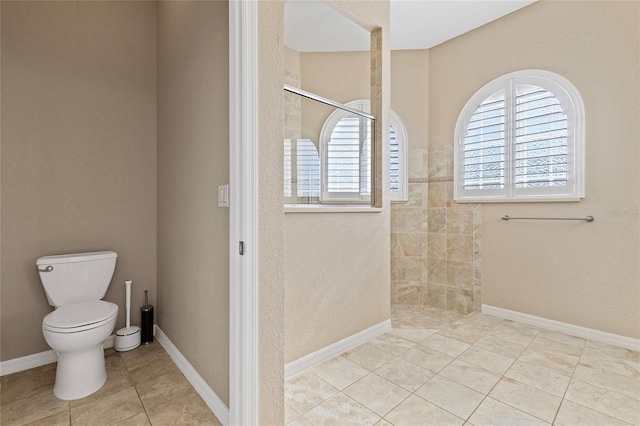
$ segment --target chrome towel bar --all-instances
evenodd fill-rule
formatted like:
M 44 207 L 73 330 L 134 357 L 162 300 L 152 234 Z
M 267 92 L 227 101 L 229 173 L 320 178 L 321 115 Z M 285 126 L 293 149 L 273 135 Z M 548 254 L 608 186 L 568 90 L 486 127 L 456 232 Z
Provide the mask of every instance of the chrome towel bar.
M 511 220 L 560 220 L 581 221 L 592 222 L 596 219 L 590 215 L 583 218 L 558 218 L 536 217 L 511 217 L 505 214 L 501 219 L 506 221 Z

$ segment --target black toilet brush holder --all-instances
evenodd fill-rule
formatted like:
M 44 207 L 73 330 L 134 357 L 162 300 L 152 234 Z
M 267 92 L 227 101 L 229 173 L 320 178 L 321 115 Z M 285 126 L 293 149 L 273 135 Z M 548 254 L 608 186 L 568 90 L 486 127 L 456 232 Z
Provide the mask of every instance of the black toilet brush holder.
M 148 290 L 145 290 L 145 305 L 140 308 L 141 314 L 141 344 L 145 345 L 153 342 L 154 336 L 153 332 L 154 320 L 154 311 L 153 305 L 148 305 Z

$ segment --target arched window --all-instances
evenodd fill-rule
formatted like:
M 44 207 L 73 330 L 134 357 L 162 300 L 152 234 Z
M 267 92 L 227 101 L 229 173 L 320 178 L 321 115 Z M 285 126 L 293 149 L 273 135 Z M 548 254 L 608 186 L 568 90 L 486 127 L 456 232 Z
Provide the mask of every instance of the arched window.
M 538 70 L 527 70 L 507 74 L 491 82 L 479 90 L 466 104 L 457 121 L 454 139 L 454 199 L 459 202 L 514 201 L 559 201 L 578 200 L 584 197 L 584 107 L 579 92 L 568 80 L 554 73 Z
M 285 201 L 290 202 L 299 203 L 304 201 L 308 202 L 318 202 L 320 195 L 320 157 L 316 147 L 312 141 L 308 139 L 284 139 L 284 191 Z
M 348 202 L 369 201 L 371 192 L 371 125 L 369 120 L 354 115 L 342 110 L 336 110 L 327 119 L 322 128 L 320 136 L 321 159 L 322 201 L 341 201 Z M 408 198 L 407 181 L 407 136 L 405 127 L 398 115 L 391 110 L 390 123 L 389 195 L 392 201 L 404 201 Z M 356 100 L 346 104 L 348 107 L 370 113 L 370 100 Z

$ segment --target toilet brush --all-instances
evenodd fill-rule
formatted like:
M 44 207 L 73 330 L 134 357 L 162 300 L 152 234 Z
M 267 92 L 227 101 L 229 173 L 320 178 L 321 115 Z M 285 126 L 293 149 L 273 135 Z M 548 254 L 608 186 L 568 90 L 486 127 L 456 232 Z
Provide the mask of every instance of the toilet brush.
M 116 333 L 114 347 L 116 351 L 127 351 L 132 350 L 140 346 L 141 340 L 141 331 L 140 327 L 130 325 L 131 295 L 131 288 L 132 280 L 125 280 L 126 296 L 126 327 L 119 329 Z

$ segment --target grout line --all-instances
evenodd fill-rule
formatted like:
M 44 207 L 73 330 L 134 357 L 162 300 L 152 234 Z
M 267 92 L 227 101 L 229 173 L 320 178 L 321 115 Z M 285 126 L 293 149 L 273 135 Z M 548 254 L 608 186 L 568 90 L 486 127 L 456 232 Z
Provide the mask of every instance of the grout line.
M 131 380 L 135 391 L 141 406 L 142 406 L 143 410 L 148 422 L 151 423 L 147 409 L 145 405 L 142 400 L 141 396 L 138 389 L 138 386 L 130 375 L 129 367 L 126 362 L 125 363 L 123 358 L 123 363 L 127 372 L 127 374 Z
M 464 420 L 466 424 L 469 420 L 477 410 L 484 402 L 489 396 L 491 392 L 497 385 L 502 379 L 506 373 L 513 365 L 517 360 L 519 356 L 514 359 L 514 360 L 506 371 L 501 376 L 488 392 L 485 393 L 482 399 L 469 415 Z M 495 352 L 485 349 L 486 350 L 493 353 L 497 355 L 502 355 Z M 489 330 L 490 331 L 494 329 L 497 325 L 502 323 L 498 323 Z M 484 336 L 483 337 L 488 335 L 488 332 L 483 332 Z M 475 347 L 475 343 L 469 347 Z M 462 385 L 470 389 L 472 389 L 464 385 Z M 473 389 L 472 390 L 477 392 L 477 390 Z M 482 348 L 476 347 L 479 349 L 484 349 Z M 524 352 L 524 350 L 520 353 Z M 486 370 L 489 371 L 491 370 Z
M 471 328 L 468 330 L 483 336 L 472 344 L 456 339 L 455 337 L 443 336 L 470 345 L 462 353 L 455 357 L 433 348 L 428 348 L 453 358 L 448 363 L 436 372 L 401 357 L 409 350 L 418 346 L 423 346 L 422 342 L 416 342 L 404 338 L 400 336 L 394 336 L 400 339 L 406 340 L 411 342 L 413 345 L 402 352 L 397 354 L 376 346 L 377 349 L 392 355 L 392 358 L 373 369 L 366 368 L 354 362 L 354 364 L 366 369 L 369 373 L 348 386 L 350 386 L 373 374 L 391 383 L 408 392 L 407 397 L 403 399 L 397 404 L 380 417 L 390 423 L 385 417 L 392 412 L 400 405 L 413 395 L 423 400 L 425 399 L 416 394 L 418 390 L 433 380 L 437 377 L 445 377 L 440 374 L 446 367 L 456 360 L 460 360 L 461 356 L 473 347 L 507 358 L 511 358 L 511 356 L 478 346 L 476 345 L 480 339 L 487 336 L 491 336 L 511 344 L 512 340 L 501 338 L 499 334 L 490 335 L 489 333 L 493 332 L 497 326 L 505 322 L 501 321 L 481 330 Z M 488 369 L 481 365 L 471 364 L 475 366 L 500 376 L 498 380 L 487 392 L 480 392 L 456 381 L 451 379 L 446 379 L 479 393 L 483 394 L 483 398 L 465 419 L 463 419 L 454 413 L 430 401 L 424 400 L 432 404 L 466 422 L 475 414 L 480 406 L 489 398 L 507 406 L 525 415 L 533 417 L 542 421 L 547 422 L 548 421 L 503 401 L 490 396 L 491 393 L 501 381 L 506 378 L 508 373 L 518 361 L 528 365 L 545 370 L 557 375 L 567 377 L 566 375 L 561 373 L 556 370 L 539 365 L 529 363 L 521 359 L 522 355 L 536 342 L 541 332 L 540 328 L 534 326 L 535 330 L 527 344 L 523 346 L 514 342 L 514 346 L 521 348 L 518 353 L 512 360 L 508 367 L 500 374 Z M 378 374 L 377 371 L 395 360 L 401 360 L 412 364 L 428 372 L 433 375 L 426 382 L 420 385 L 414 390 L 408 389 Z M 555 412 L 552 423 L 556 421 L 560 410 L 564 402 L 567 401 L 566 397 L 570 385 L 574 380 L 575 373 L 579 364 L 585 353 L 586 343 L 585 346 L 579 347 L 580 353 L 569 377 L 569 381 L 561 397 L 542 388 L 542 386 L 537 386 L 518 381 L 517 382 L 523 385 L 559 398 L 560 402 Z M 436 332 L 432 334 L 439 334 L 446 325 L 441 318 L 437 320 L 431 317 L 430 313 L 426 311 L 420 312 L 407 311 L 407 315 L 392 315 L 392 321 L 393 329 L 402 329 L 398 325 L 404 321 L 397 319 L 398 316 L 406 320 L 407 324 L 411 322 L 413 316 L 420 315 L 431 321 L 438 323 Z M 465 316 L 456 320 L 450 319 L 446 320 L 451 324 L 457 323 L 464 328 L 465 324 L 460 320 L 464 320 Z M 419 325 L 413 325 L 405 328 L 424 329 L 428 329 Z M 599 413 L 613 418 L 617 418 L 608 414 L 595 410 Z M 353 399 L 340 390 L 339 393 L 351 399 Z M 365 405 L 359 403 L 369 411 L 373 411 Z M 558 344 L 567 344 L 557 340 Z M 308 412 L 300 415 L 304 417 Z M 517 320 L 513 322 L 520 324 Z M 432 330 L 434 327 L 427 327 Z
M 547 423 L 546 420 L 542 419 L 539 417 L 535 415 L 528 413 L 525 411 L 517 407 L 515 407 L 510 404 L 506 403 L 506 402 L 495 399 L 495 400 L 504 404 L 510 407 L 528 415 L 538 419 L 546 423 Z M 529 343 L 528 343 L 520 354 L 514 361 L 509 368 L 511 368 L 524 352 L 526 352 L 527 348 L 535 341 L 538 336 L 540 332 L 541 331 L 537 331 L 536 333 Z M 489 397 L 489 394 L 505 376 L 505 375 L 508 371 L 507 369 L 498 382 L 494 386 L 488 394 L 487 392 L 487 397 Z M 522 384 L 544 392 L 548 393 L 550 393 L 543 390 L 533 386 L 517 381 L 515 381 Z M 562 404 L 563 399 L 561 399 L 558 408 L 559 411 L 559 408 Z M 550 423 L 553 424 L 553 421 Z M 557 412 L 556 410 L 556 414 L 557 416 Z M 555 421 L 555 417 L 554 415 L 554 419 Z M 558 374 L 560 373 L 555 372 Z M 525 361 L 520 361 L 523 362 Z M 548 370 L 551 371 L 553 370 Z
M 570 376 L 569 377 L 569 382 L 568 382 L 565 390 L 561 398 L 561 400 L 560 404 L 557 409 L 553 419 L 552 424 L 554 424 L 559 413 L 560 409 L 565 401 L 566 395 L 571 384 L 574 379 L 573 378 L 574 375 L 581 358 L 584 352 L 584 348 L 585 347 L 581 348 L 581 352 Z M 585 345 L 586 347 L 586 342 Z

